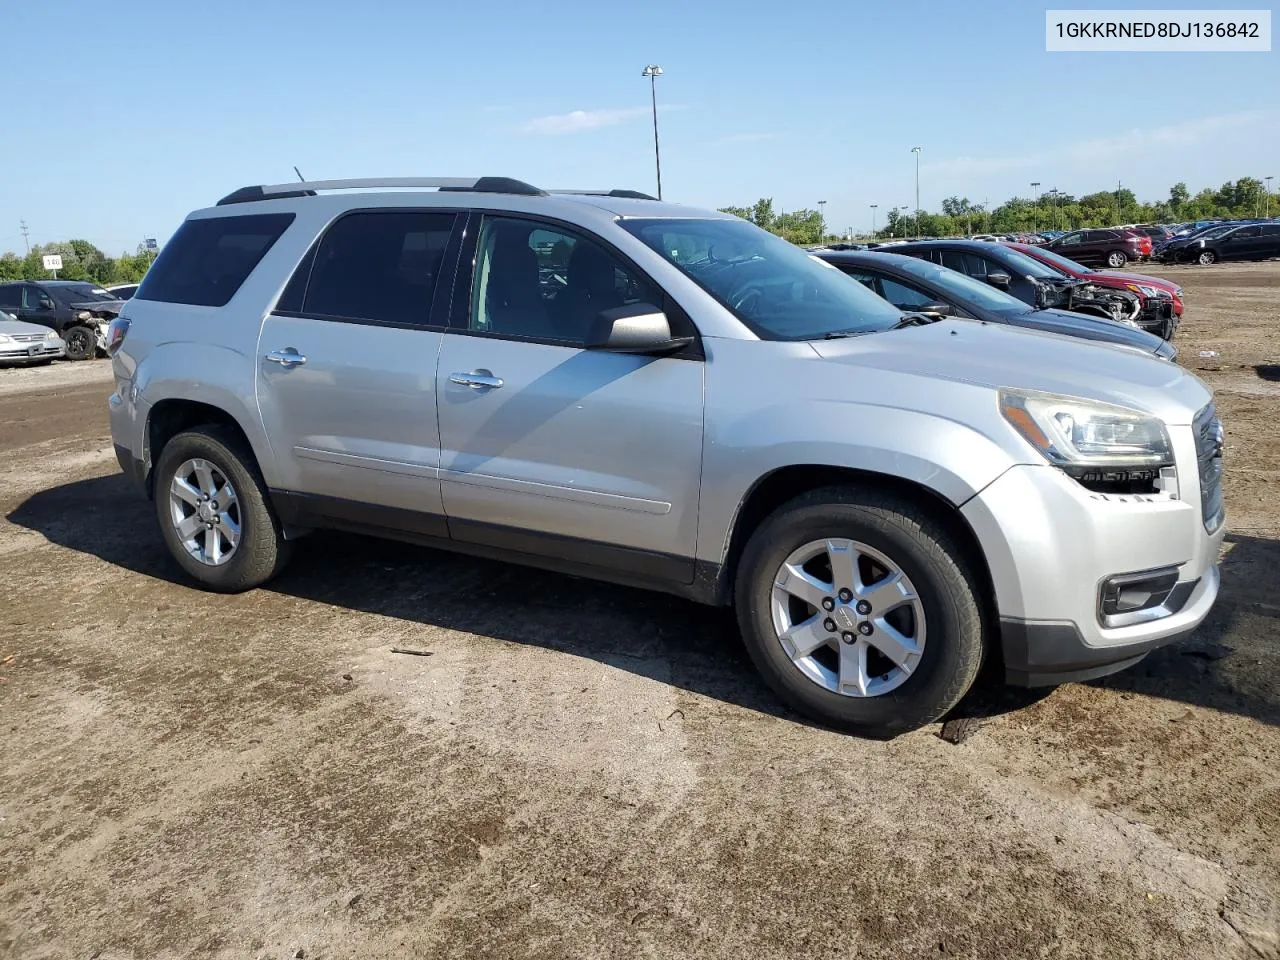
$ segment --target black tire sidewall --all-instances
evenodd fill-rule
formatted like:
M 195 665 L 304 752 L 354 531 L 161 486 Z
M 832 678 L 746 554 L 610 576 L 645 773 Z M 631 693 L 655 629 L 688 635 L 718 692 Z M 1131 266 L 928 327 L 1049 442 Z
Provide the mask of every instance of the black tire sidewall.
M 247 464 L 245 452 L 235 448 L 239 445 L 215 428 L 199 428 L 174 436 L 164 447 L 155 468 L 154 499 L 163 538 L 172 555 L 187 574 L 206 588 L 220 592 L 238 592 L 258 585 L 273 575 L 280 561 L 278 557 L 282 544 L 279 525 L 268 503 L 265 486 L 255 468 Z M 235 553 L 226 563 L 216 566 L 205 565 L 187 553 L 170 518 L 169 488 L 177 466 L 192 458 L 206 459 L 233 484 L 240 507 L 241 538 Z
M 737 586 L 737 613 L 747 649 L 769 685 L 801 712 L 823 724 L 875 736 L 891 736 L 932 721 L 954 705 L 973 682 L 981 663 L 983 643 L 980 614 L 971 580 L 966 576 L 954 545 L 939 542 L 927 529 L 894 522 L 884 510 L 869 510 L 857 503 L 798 504 L 780 511 L 762 525 L 744 553 Z M 857 540 L 885 554 L 911 579 L 921 597 L 926 623 L 925 651 L 915 672 L 896 690 L 872 698 L 853 698 L 827 691 L 800 673 L 777 641 L 771 618 L 772 579 L 787 556 L 806 542 L 830 537 Z
M 66 355 L 68 360 L 77 361 L 92 359 L 96 352 L 96 336 L 90 328 L 81 325 L 77 325 L 68 328 L 63 335 L 66 345 Z M 87 345 L 87 352 L 72 349 L 73 337 L 79 337 L 83 336 Z

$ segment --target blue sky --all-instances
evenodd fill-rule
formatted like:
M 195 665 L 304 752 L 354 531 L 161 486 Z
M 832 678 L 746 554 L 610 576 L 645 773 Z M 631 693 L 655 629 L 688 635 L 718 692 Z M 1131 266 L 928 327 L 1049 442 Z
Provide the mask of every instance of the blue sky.
M 1280 175 L 1280 54 L 1045 53 L 1044 6 L 1025 2 L 760 2 L 532 3 L 256 2 L 103 4 L 81 0 L 11 3 L 3 16 L 5 35 L 49 40 L 17 44 L 7 62 L 7 103 L 25 105 L 0 157 L 0 249 L 22 249 L 18 218 L 26 218 L 33 243 L 82 236 L 115 253 L 150 235 L 165 239 L 187 213 L 244 184 L 292 180 L 294 163 L 310 178 L 392 175 L 509 175 L 546 187 L 654 187 L 647 62 L 664 66 L 658 85 L 665 197 L 703 206 L 745 204 L 769 195 L 781 209 L 826 201 L 832 228 L 869 225 L 870 209 L 914 203 L 913 145 L 922 144 L 921 202 L 932 210 L 951 193 L 995 203 L 1038 182 L 1077 193 L 1123 184 L 1153 200 L 1179 179 L 1194 189 L 1244 175 Z M 80 45 L 93 50 L 80 70 L 74 56 Z

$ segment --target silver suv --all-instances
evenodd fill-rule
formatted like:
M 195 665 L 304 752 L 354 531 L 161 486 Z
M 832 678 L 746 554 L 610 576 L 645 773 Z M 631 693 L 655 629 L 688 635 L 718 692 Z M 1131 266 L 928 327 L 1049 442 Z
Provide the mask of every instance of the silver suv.
M 884 737 L 938 718 L 958 702 L 989 657 L 1013 684 L 1046 684 L 1105 675 L 1195 628 L 1213 605 L 1219 586 L 1221 431 L 1207 387 L 1181 368 L 1130 350 L 980 322 L 905 314 L 830 266 L 736 217 L 659 202 L 630 192 L 546 192 L 507 178 L 334 181 L 245 188 L 185 220 L 109 333 L 116 380 L 110 416 L 119 463 L 154 499 L 163 537 L 183 570 L 210 590 L 245 591 L 278 574 L 296 540 L 318 527 L 366 531 L 733 606 L 753 662 L 786 703 L 825 724 Z

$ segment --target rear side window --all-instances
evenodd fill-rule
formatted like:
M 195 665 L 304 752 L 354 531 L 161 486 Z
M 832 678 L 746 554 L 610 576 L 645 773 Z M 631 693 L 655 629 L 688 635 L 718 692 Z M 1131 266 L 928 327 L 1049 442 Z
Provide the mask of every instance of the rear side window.
M 276 213 L 187 220 L 166 245 L 135 294 L 135 299 L 216 307 L 224 306 L 235 294 L 266 253 L 294 219 L 293 213 Z
M 5 287 L 0 287 L 0 307 L 10 307 L 15 308 L 19 307 L 21 300 L 21 292 L 22 288 L 19 286 L 9 286 Z
M 335 222 L 318 245 L 311 268 L 301 311 L 310 317 L 410 327 L 428 326 L 433 295 L 444 268 L 446 251 L 455 221 L 454 213 L 416 212 L 375 212 L 350 214 Z M 282 300 L 297 291 L 291 282 Z M 306 258 L 299 269 L 308 267 Z

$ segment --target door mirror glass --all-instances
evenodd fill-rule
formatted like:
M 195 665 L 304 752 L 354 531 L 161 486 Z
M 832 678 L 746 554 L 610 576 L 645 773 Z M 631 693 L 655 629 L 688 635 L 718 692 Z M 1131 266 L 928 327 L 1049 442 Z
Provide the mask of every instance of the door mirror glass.
M 54 310 L 55 306 L 51 298 L 46 295 L 42 295 L 39 299 L 39 310 L 48 311 Z
M 998 289 L 1007 290 L 1011 284 L 1011 278 L 1009 274 L 1002 272 L 991 272 L 986 277 L 987 282 Z
M 584 345 L 587 349 L 621 353 L 644 354 L 665 354 L 681 349 L 693 340 L 689 337 L 673 338 L 667 317 L 657 306 L 642 302 L 599 311 L 588 333 Z
M 916 310 L 921 313 L 945 317 L 953 315 L 953 309 L 951 305 L 943 302 L 931 302 L 919 306 Z

